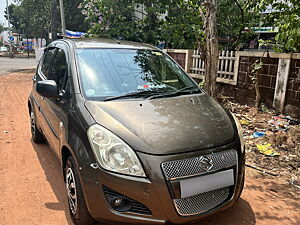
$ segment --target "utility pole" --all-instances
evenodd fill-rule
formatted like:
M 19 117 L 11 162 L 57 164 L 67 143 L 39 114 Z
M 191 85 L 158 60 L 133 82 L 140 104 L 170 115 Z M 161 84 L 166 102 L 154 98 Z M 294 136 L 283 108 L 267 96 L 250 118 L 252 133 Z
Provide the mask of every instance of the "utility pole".
M 58 7 L 57 0 L 52 0 L 51 3 L 51 32 L 52 36 L 51 37 L 51 41 L 53 41 L 57 39 L 57 33 L 58 17 Z
M 10 38 L 12 34 L 10 27 L 10 18 L 9 9 L 8 0 L 6 0 L 7 8 L 7 16 L 8 26 L 9 32 L 8 30 L 9 34 L 9 39 L 10 53 L 10 58 L 13 58 L 12 45 Z
M 66 27 L 65 20 L 64 9 L 63 0 L 59 0 L 60 4 L 60 10 L 61 18 L 62 30 L 63 36 L 66 36 Z

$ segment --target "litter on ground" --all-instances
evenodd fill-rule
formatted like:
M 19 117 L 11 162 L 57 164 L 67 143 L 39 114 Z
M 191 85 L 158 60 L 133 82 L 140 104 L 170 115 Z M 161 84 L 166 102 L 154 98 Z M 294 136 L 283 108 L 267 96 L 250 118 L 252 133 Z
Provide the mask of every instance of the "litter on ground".
M 279 153 L 274 151 L 274 150 L 271 146 L 271 144 L 256 144 L 257 148 L 258 148 L 259 152 L 267 156 L 277 156 L 281 155 Z
M 264 137 L 266 134 L 266 132 L 255 132 L 253 135 L 253 137 L 257 138 Z
M 264 106 L 264 110 L 260 111 L 255 108 L 231 102 L 230 100 L 226 99 L 224 104 L 239 120 L 243 128 L 243 133 L 245 142 L 246 160 L 247 165 L 251 165 L 251 168 L 258 170 L 267 175 L 276 174 L 278 178 L 283 180 L 286 184 L 290 184 L 292 187 L 296 187 L 289 182 L 291 179 L 293 184 L 300 184 L 300 125 L 299 120 L 290 116 L 279 114 L 269 109 Z

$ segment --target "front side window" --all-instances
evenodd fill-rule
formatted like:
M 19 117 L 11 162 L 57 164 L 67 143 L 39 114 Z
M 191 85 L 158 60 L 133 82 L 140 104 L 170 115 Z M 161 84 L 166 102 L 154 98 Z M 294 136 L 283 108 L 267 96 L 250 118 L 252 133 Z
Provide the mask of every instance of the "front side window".
M 173 92 L 187 87 L 191 87 L 200 92 L 200 90 L 194 83 L 182 70 L 182 69 L 167 56 L 159 51 L 147 50 L 117 49 L 76 49 L 76 57 L 78 65 L 82 89 L 86 98 L 95 98 L 113 96 L 117 96 L 140 91 L 158 92 L 162 93 Z
M 57 49 L 57 51 L 54 60 L 53 67 L 53 71 L 51 75 L 52 76 L 47 79 L 55 80 L 57 84 L 59 92 L 61 92 L 65 90 L 66 83 L 67 79 L 68 70 L 65 52 L 61 49 Z
M 43 61 L 43 64 L 41 70 L 44 76 L 48 79 L 48 75 L 49 77 L 52 71 L 52 65 L 55 54 L 56 49 L 54 48 L 50 49 L 46 51 L 48 52 L 43 53 L 45 54 Z

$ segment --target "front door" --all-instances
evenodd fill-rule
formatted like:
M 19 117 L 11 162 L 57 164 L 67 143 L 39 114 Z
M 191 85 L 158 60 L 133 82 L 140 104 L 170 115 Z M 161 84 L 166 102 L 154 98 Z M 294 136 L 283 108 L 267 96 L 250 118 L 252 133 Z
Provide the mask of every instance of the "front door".
M 53 60 L 51 69 L 47 75 L 46 80 L 54 80 L 57 84 L 60 97 L 56 99 L 52 98 L 48 98 L 44 97 L 42 102 L 41 107 L 43 111 L 42 115 L 44 116 L 45 124 L 44 132 L 51 147 L 55 150 L 58 155 L 60 148 L 61 126 L 61 108 L 65 101 L 63 100 L 64 96 L 64 91 L 67 83 L 68 75 L 68 69 L 67 65 L 66 56 L 64 50 L 56 47 L 55 50 L 55 55 Z

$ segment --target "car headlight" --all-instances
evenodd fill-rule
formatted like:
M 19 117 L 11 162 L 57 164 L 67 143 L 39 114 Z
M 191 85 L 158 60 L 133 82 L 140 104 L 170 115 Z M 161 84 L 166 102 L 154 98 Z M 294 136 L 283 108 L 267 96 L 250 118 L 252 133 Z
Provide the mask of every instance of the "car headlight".
M 87 134 L 93 151 L 101 167 L 107 170 L 123 174 L 142 177 L 146 177 L 142 166 L 134 151 L 123 141 L 110 131 L 99 125 L 97 124 L 91 126 L 88 130 Z
M 235 121 L 235 122 L 238 132 L 240 140 L 241 147 L 241 151 L 244 152 L 245 144 L 243 136 L 243 130 L 239 120 L 234 114 L 232 114 Z

